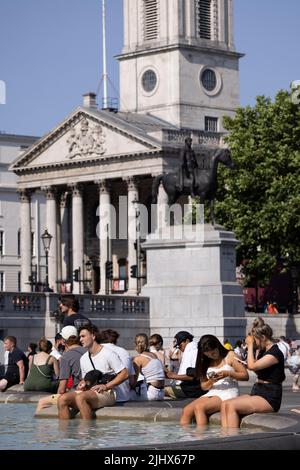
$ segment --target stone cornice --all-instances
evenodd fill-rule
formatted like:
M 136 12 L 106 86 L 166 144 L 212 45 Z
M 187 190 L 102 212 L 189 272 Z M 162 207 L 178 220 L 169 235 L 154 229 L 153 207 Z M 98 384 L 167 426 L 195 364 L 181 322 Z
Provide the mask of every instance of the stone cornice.
M 17 173 L 23 172 L 28 170 L 31 171 L 37 168 L 52 168 L 58 166 L 63 166 L 67 167 L 72 166 L 78 166 L 85 162 L 97 160 L 98 163 L 108 159 L 119 158 L 123 156 L 122 154 L 118 155 L 94 157 L 89 158 L 77 159 L 74 161 L 65 161 L 40 165 L 32 166 L 28 169 L 27 165 L 31 163 L 36 157 L 46 150 L 72 127 L 82 120 L 83 118 L 87 118 L 97 123 L 102 125 L 102 126 L 141 144 L 146 147 L 145 152 L 156 152 L 160 150 L 159 146 L 156 142 L 146 135 L 143 137 L 137 132 L 136 134 L 127 131 L 120 126 L 109 122 L 109 118 L 107 122 L 101 114 L 97 115 L 97 112 L 82 108 L 77 108 L 68 118 L 52 131 L 47 134 L 14 162 L 12 164 L 9 169 Z
M 120 61 L 141 56 L 145 56 L 177 50 L 184 50 L 196 52 L 202 52 L 209 53 L 213 55 L 219 55 L 236 58 L 242 58 L 245 54 L 237 52 L 233 50 L 228 49 L 225 47 L 220 47 L 222 43 L 212 42 L 212 45 L 204 45 L 184 43 L 178 43 L 170 44 L 163 46 L 154 44 L 153 47 L 147 49 L 143 46 L 139 51 L 138 47 L 136 50 L 132 51 L 125 52 L 114 57 Z
M 17 175 L 24 174 L 30 174 L 38 172 L 45 172 L 51 169 L 64 169 L 72 167 L 97 166 L 104 164 L 108 164 L 113 163 L 118 161 L 139 160 L 143 158 L 147 158 L 150 156 L 160 155 L 162 153 L 162 149 L 158 149 L 160 150 L 155 150 L 142 152 L 122 154 L 116 155 L 110 155 L 99 158 L 100 157 L 92 158 L 86 158 L 74 161 L 70 161 L 58 162 L 40 165 L 32 166 L 29 168 L 25 166 L 24 167 L 14 168 L 13 170 Z

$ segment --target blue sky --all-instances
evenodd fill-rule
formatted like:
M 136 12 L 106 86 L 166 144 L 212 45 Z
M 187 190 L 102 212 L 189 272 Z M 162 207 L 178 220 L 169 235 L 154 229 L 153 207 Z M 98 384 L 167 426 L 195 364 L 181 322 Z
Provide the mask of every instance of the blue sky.
M 81 95 L 88 91 L 97 91 L 102 74 L 101 41 L 101 0 L 0 0 L 0 79 L 6 83 L 6 105 L 0 104 L 0 131 L 19 134 L 41 135 L 49 131 L 82 102 Z M 241 105 L 254 104 L 256 95 L 263 94 L 273 97 L 279 89 L 289 89 L 290 81 L 300 79 L 300 0 L 235 0 L 235 41 L 237 50 L 246 54 L 240 63 Z M 108 17 L 107 21 L 109 69 L 110 77 L 118 89 L 118 64 L 112 57 L 121 51 L 123 35 L 122 12 L 122 0 L 107 0 Z

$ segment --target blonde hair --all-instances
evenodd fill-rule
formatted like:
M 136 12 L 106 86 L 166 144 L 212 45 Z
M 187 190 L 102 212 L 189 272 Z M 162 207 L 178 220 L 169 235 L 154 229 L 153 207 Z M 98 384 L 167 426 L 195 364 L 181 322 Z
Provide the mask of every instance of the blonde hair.
M 261 317 L 257 317 L 253 322 L 251 331 L 251 335 L 261 340 L 263 336 L 270 340 L 273 340 L 273 331 L 271 327 L 267 324 L 264 321 Z
M 140 354 L 148 350 L 148 344 L 149 344 L 147 335 L 143 333 L 135 335 L 135 339 L 136 351 Z

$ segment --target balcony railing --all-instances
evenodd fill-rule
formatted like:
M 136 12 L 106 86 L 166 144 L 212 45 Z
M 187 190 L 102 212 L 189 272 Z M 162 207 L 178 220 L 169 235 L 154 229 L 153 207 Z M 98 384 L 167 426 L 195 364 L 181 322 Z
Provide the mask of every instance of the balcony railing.
M 149 314 L 149 299 L 146 297 L 128 297 L 113 295 L 115 296 L 100 296 L 86 294 L 77 296 L 80 304 L 80 310 L 92 318 L 95 314 L 113 315 L 140 314 Z M 60 296 L 58 294 L 48 293 L 0 293 L 0 311 L 6 314 L 19 312 L 47 314 L 47 309 L 50 314 L 57 311 Z

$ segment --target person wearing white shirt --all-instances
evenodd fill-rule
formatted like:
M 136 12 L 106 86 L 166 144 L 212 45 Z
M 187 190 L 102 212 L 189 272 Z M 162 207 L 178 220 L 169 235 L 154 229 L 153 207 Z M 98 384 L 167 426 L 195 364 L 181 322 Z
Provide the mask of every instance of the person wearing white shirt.
M 79 331 L 80 344 L 88 350 L 80 359 L 81 376 L 85 377 L 86 373 L 94 369 L 102 372 L 102 374 L 112 374 L 116 375 L 106 384 L 100 383 L 94 386 L 91 390 L 83 391 L 79 394 L 77 391 L 65 393 L 59 397 L 58 401 L 59 419 L 70 419 L 70 407 L 79 410 L 81 419 L 92 419 L 94 415 L 93 411 L 106 406 L 113 406 L 116 400 L 113 388 L 119 385 L 124 381 L 128 379 L 128 371 L 115 352 L 107 348 L 99 343 L 99 332 L 96 326 L 92 325 L 82 326 Z
M 114 389 L 116 393 L 116 402 L 125 402 L 130 400 L 130 393 L 131 389 L 130 384 L 130 380 L 135 377 L 135 371 L 133 366 L 132 359 L 129 354 L 127 350 L 121 347 L 116 344 L 120 334 L 116 331 L 111 329 L 106 330 L 102 330 L 99 338 L 103 346 L 108 349 L 115 352 L 118 356 L 123 364 L 127 369 L 129 374 L 129 378 L 123 382 Z
M 175 344 L 183 353 L 178 373 L 166 371 L 165 373 L 167 378 L 176 380 L 176 385 L 174 386 L 165 387 L 165 396 L 175 399 L 180 398 L 197 398 L 206 393 L 201 389 L 199 380 L 196 380 L 193 374 L 196 362 L 198 350 L 197 345 L 193 340 L 194 336 L 190 333 L 186 331 L 180 331 L 175 336 Z

